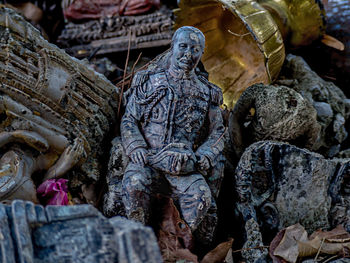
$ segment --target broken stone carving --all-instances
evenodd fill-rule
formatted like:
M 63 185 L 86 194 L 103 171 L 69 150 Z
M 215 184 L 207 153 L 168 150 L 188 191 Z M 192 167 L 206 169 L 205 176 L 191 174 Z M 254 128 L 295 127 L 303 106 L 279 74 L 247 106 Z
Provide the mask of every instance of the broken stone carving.
M 11 206 L 0 204 L 0 235 L 1 263 L 8 263 L 51 263 L 64 262 L 68 263 L 83 262 L 100 262 L 151 263 L 162 262 L 161 256 L 154 233 L 151 229 L 140 224 L 120 217 L 109 219 L 105 218 L 93 207 L 89 205 L 69 206 L 49 206 L 45 208 L 34 203 L 15 200 Z
M 104 196 L 103 211 L 104 215 L 110 217 L 118 215 L 121 216 L 126 216 L 125 211 L 124 205 L 122 199 L 123 189 L 122 182 L 124 173 L 127 166 L 129 162 L 129 158 L 124 152 L 122 144 L 120 137 L 116 137 L 112 142 L 112 147 L 110 151 L 110 157 L 108 165 L 108 171 L 106 177 L 106 183 L 108 188 Z
M 115 118 L 119 92 L 106 78 L 90 69 L 79 61 L 69 56 L 63 51 L 43 39 L 35 28 L 12 10 L 1 7 L 0 12 L 0 43 L 1 47 L 0 56 L 1 99 L 0 112 L 0 142 L 1 148 L 0 171 L 1 175 L 0 200 L 20 198 L 37 202 L 35 194 L 35 188 L 30 178 L 33 173 L 39 171 L 47 171 L 44 177 L 37 181 L 64 176 L 72 167 L 77 167 L 86 178 L 93 181 L 99 179 L 99 158 L 102 153 L 102 142 Z
M 343 142 L 344 142 L 348 135 L 345 127 L 345 123 L 348 119 L 350 114 L 350 102 L 341 90 L 331 82 L 324 81 L 313 71 L 310 68 L 304 60 L 300 57 L 292 55 L 288 55 L 286 58 L 285 64 L 277 83 L 287 86 L 295 90 L 312 103 L 317 112 L 317 119 L 321 127 L 320 139 L 316 143 L 314 147 L 319 152 L 326 156 L 331 157 L 335 156 L 340 150 Z
M 349 176 L 350 159 L 326 159 L 319 154 L 284 143 L 269 141 L 262 141 L 253 144 L 247 148 L 240 160 L 236 169 L 236 190 L 238 197 L 237 208 L 242 217 L 245 224 L 252 224 L 252 220 L 258 223 L 263 236 L 276 234 L 278 230 L 299 222 L 310 233 L 322 228 L 327 229 L 342 223 L 348 232 L 350 231 Z M 247 233 L 247 242 L 251 242 L 255 238 Z
M 67 53 L 76 57 L 86 57 L 92 54 L 100 55 L 128 50 L 130 41 L 130 49 L 137 49 L 169 45 L 173 34 L 172 28 L 173 22 L 171 18 L 171 11 L 164 6 L 161 9 L 150 14 L 135 16 L 119 16 L 105 17 L 98 20 L 93 20 L 83 23 L 77 24 L 70 22 L 66 26 L 58 40 L 59 45 L 67 51 Z
M 310 102 L 302 97 L 299 93 L 288 87 L 256 84 L 247 88 L 240 97 L 230 115 L 229 124 L 229 132 L 233 147 L 237 156 L 241 156 L 245 148 L 252 143 L 263 140 L 273 140 L 289 142 L 303 148 L 303 146 L 311 150 L 319 135 L 320 127 L 316 119 L 316 111 Z M 253 109 L 253 114 L 250 113 Z
M 122 15 L 134 15 L 141 14 L 145 13 L 153 8 L 159 8 L 160 0 L 106 0 L 102 1 L 98 0 L 62 0 L 63 12 L 66 19 L 73 21 L 85 20 L 90 19 L 99 19 L 108 16 L 112 16 L 117 14 Z
M 223 157 L 221 153 L 223 146 L 223 137 L 225 133 L 220 106 L 222 102 L 222 94 L 220 89 L 211 83 L 200 74 L 196 74 L 195 69 L 204 51 L 204 36 L 198 29 L 191 27 L 184 27 L 175 32 L 172 42 L 172 49 L 157 60 L 154 65 L 147 70 L 138 72 L 135 76 L 130 89 L 131 93 L 121 123 L 121 134 L 123 147 L 130 161 L 125 170 L 122 182 L 123 200 L 127 217 L 147 224 L 151 213 L 151 200 L 156 193 L 161 193 L 170 196 L 176 200 L 185 221 L 193 232 L 197 229 L 209 211 L 216 211 L 215 199 L 219 190 L 223 174 Z

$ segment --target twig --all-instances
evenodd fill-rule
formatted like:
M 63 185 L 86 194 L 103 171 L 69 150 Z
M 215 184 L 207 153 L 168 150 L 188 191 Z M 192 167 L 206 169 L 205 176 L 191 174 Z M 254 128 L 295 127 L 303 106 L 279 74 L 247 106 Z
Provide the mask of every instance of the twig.
M 150 64 L 154 63 L 154 59 L 150 61 L 138 69 L 136 70 L 138 71 L 146 69 Z M 128 74 L 130 75 L 127 75 L 125 79 L 130 79 L 132 75 L 133 74 Z M 115 85 L 118 87 L 120 86 L 120 82 L 119 82 Z M 167 50 L 160 55 L 160 56 L 164 54 L 170 50 Z
M 339 257 L 339 255 L 335 255 L 331 257 L 324 261 L 322 262 L 325 263 L 326 263 L 333 259 L 334 259 L 338 257 Z
M 232 253 L 237 253 L 243 251 L 247 251 L 255 249 L 260 249 L 269 248 L 269 246 L 256 246 L 258 247 L 247 248 L 243 248 L 239 250 L 232 251 Z
M 319 255 L 322 247 L 324 243 L 325 239 L 324 237 L 321 242 L 321 244 L 315 257 L 314 260 L 316 262 Z
M 137 59 L 133 65 L 131 72 L 131 76 L 130 78 L 132 81 L 133 75 L 134 77 L 134 71 L 136 66 L 139 61 L 139 60 L 141 57 L 142 56 L 142 52 L 141 51 Z M 129 90 L 131 83 L 131 81 L 130 81 L 129 80 L 128 88 Z
M 220 141 L 224 136 L 227 130 L 227 128 L 226 126 L 223 133 L 214 144 L 212 147 L 215 147 Z
M 228 30 L 229 33 L 233 35 L 238 37 L 242 37 L 250 34 L 251 33 L 239 34 L 235 33 L 230 30 Z
M 129 32 L 129 38 L 128 49 L 126 61 L 124 69 L 124 74 L 122 84 L 121 93 L 120 95 L 118 109 L 117 114 L 117 118 L 120 119 L 120 112 L 123 95 L 125 82 L 125 81 L 127 69 L 127 64 L 128 66 L 130 52 L 131 44 L 131 29 Z

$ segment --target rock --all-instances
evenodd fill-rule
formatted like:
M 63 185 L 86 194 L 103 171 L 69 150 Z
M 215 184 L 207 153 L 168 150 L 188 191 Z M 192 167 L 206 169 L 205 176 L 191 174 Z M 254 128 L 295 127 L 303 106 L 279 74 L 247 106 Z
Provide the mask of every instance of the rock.
M 246 89 L 239 99 L 230 115 L 229 122 L 229 132 L 233 147 L 237 155 L 240 156 L 246 147 L 252 143 L 262 140 L 275 140 L 288 142 L 296 144 L 300 147 L 312 149 L 318 136 L 320 130 L 320 126 L 317 122 L 316 117 L 316 112 L 311 103 L 294 90 L 283 86 L 276 86 L 256 84 Z
M 265 259 L 268 254 L 267 248 L 263 248 L 262 236 L 259 230 L 259 226 L 256 221 L 252 218 L 246 222 L 245 225 L 245 230 L 247 234 L 247 240 L 244 244 L 242 252 L 242 256 L 247 263 L 251 263 L 266 262 L 266 259 Z M 251 248 L 255 248 L 256 249 L 251 249 Z M 260 248 L 257 247 L 262 247 Z
M 32 203 L 16 200 L 9 206 L 0 204 L 0 238 L 1 258 L 3 263 L 29 263 L 34 262 L 38 263 L 77 262 L 145 262 L 162 262 L 162 260 L 156 239 L 151 229 L 140 224 L 120 217 L 109 219 L 105 218 L 93 207 L 89 205 L 71 206 L 51 206 L 43 207 Z
M 118 215 L 125 216 L 125 209 L 124 205 L 122 201 L 122 181 L 125 169 L 129 161 L 129 159 L 125 153 L 122 145 L 120 137 L 116 137 L 112 142 L 112 147 L 110 153 L 110 159 L 108 165 L 108 170 L 106 178 L 107 187 L 108 187 L 107 191 L 104 196 L 103 212 L 105 216 L 109 217 Z
M 241 158 L 236 169 L 236 190 L 238 198 L 236 207 L 245 224 L 246 242 L 252 242 L 260 231 L 265 242 L 274 237 L 277 231 L 294 224 L 299 223 L 305 227 L 306 231 L 310 234 L 319 229 L 326 229 L 333 228 L 340 224 L 348 231 L 350 231 L 350 159 L 326 159 L 322 155 L 284 143 L 269 141 L 262 141 L 253 144 L 246 149 Z M 251 257 L 255 260 L 261 256 L 249 254 L 245 260 Z
M 324 155 L 330 157 L 334 157 L 339 151 L 343 142 L 344 142 L 348 135 L 345 128 L 345 123 L 348 119 L 350 114 L 350 105 L 349 101 L 344 94 L 342 90 L 332 83 L 325 81 L 314 72 L 310 68 L 303 58 L 289 54 L 286 58 L 286 60 L 280 75 L 279 79 L 276 83 L 284 84 L 298 92 L 313 104 L 317 111 L 317 119 L 321 126 L 320 138 L 314 148 Z M 329 108 L 326 104 L 330 105 L 331 111 Z
M 266 234 L 270 234 L 288 226 L 298 223 L 301 223 L 310 234 L 320 228 L 326 229 L 341 224 L 350 231 L 350 179 L 348 175 L 350 168 L 350 159 L 326 159 L 319 154 L 284 143 L 269 141 L 262 141 L 251 145 L 246 150 L 239 161 L 236 171 L 236 189 L 238 196 L 237 207 L 245 222 L 252 218 L 258 222 Z

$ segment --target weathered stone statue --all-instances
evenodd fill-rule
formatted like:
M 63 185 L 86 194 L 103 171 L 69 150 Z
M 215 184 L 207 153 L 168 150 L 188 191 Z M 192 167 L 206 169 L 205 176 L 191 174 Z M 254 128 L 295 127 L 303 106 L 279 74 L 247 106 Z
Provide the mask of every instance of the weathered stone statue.
M 119 90 L 103 76 L 95 72 L 79 61 L 71 57 L 55 46 L 47 42 L 35 28 L 12 10 L 0 7 L 0 78 L 1 82 L 0 95 L 0 201 L 6 200 L 21 199 L 37 202 L 36 190 L 31 177 L 35 172 L 40 172 L 45 175 L 36 181 L 40 184 L 43 180 L 62 177 L 74 167 L 82 174 L 85 181 L 92 182 L 99 180 L 99 159 L 102 153 L 102 141 L 115 119 L 119 95 Z
M 131 92 L 121 124 L 121 133 L 123 146 L 130 159 L 123 178 L 123 200 L 127 216 L 147 224 L 150 214 L 151 199 L 153 194 L 167 191 L 164 185 L 169 187 L 171 196 L 177 201 L 184 219 L 193 231 L 197 229 L 212 204 L 222 177 L 222 163 L 223 136 L 225 131 L 219 106 L 222 102 L 222 94 L 221 90 L 195 71 L 204 51 L 205 38 L 201 31 L 192 27 L 182 27 L 176 31 L 173 37 L 171 50 L 166 59 L 160 60 L 157 66 L 138 73 L 134 78 L 131 88 Z
M 245 247 L 256 247 L 262 245 L 262 237 L 267 239 L 272 237 L 283 228 L 299 222 L 310 234 L 318 229 L 334 228 L 341 223 L 348 232 L 350 228 L 350 214 L 349 175 L 350 159 L 326 159 L 322 155 L 281 142 L 267 141 L 260 141 L 249 146 L 243 154 L 236 168 L 235 181 L 235 186 L 237 194 L 237 200 L 236 207 L 245 223 L 246 237 Z M 244 252 L 243 256 L 247 262 L 253 262 L 267 251 L 251 250 Z
M 51 263 L 64 262 L 68 263 L 81 262 L 87 263 L 92 262 L 108 262 L 145 263 L 162 262 L 161 256 L 154 233 L 150 228 L 124 218 L 118 217 L 107 219 L 100 214 L 97 209 L 90 205 L 68 206 L 49 206 L 45 207 L 25 201 L 16 200 L 10 205 L 0 204 L 0 236 L 5 238 L 0 238 L 1 255 L 0 259 L 1 263 L 21 263 L 25 262 L 36 263 Z

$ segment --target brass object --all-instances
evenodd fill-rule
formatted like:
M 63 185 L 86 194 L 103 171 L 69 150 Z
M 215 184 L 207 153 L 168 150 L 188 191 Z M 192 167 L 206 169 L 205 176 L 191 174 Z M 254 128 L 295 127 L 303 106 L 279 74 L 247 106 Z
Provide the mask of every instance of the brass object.
M 248 87 L 256 83 L 269 83 L 276 79 L 279 73 L 285 57 L 285 46 L 283 42 L 287 41 L 292 46 L 306 45 L 323 34 L 324 29 L 323 12 L 320 4 L 309 0 L 264 0 L 259 1 L 245 0 L 182 0 L 179 4 L 179 9 L 175 10 L 176 19 L 175 24 L 176 28 L 186 25 L 192 25 L 201 30 L 206 35 L 206 49 L 202 61 L 209 74 L 209 80 L 222 88 L 224 96 L 224 103 L 229 107 L 233 106 L 243 91 Z

